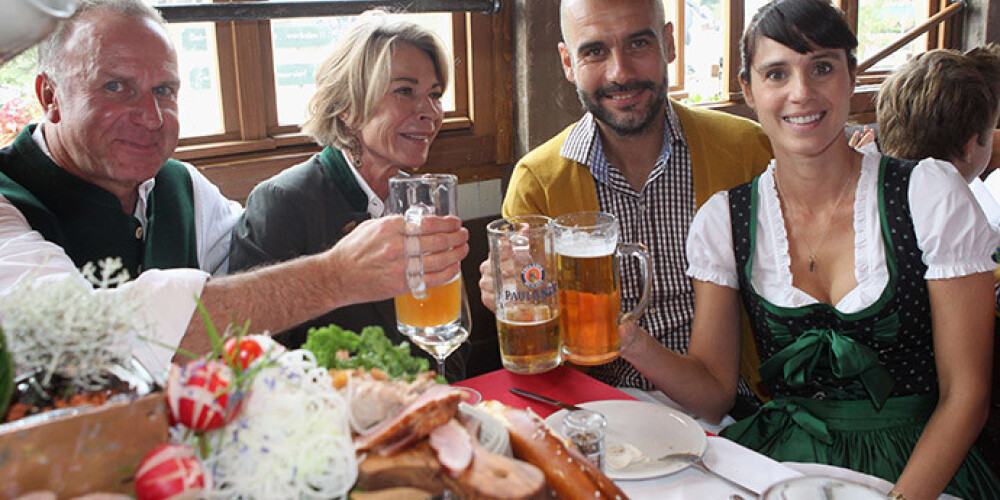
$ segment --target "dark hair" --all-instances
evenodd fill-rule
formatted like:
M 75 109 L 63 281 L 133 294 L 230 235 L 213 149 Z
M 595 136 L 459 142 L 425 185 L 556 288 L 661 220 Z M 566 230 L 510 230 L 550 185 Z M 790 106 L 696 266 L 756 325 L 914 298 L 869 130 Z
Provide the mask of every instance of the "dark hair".
M 750 79 L 752 60 L 758 40 L 763 37 L 772 39 L 802 54 L 821 48 L 845 50 L 849 69 L 853 71 L 858 63 L 854 52 L 858 45 L 858 41 L 845 20 L 843 12 L 825 0 L 774 0 L 759 9 L 744 32 L 741 42 L 741 51 L 742 65 L 740 76 L 744 82 L 749 83 Z

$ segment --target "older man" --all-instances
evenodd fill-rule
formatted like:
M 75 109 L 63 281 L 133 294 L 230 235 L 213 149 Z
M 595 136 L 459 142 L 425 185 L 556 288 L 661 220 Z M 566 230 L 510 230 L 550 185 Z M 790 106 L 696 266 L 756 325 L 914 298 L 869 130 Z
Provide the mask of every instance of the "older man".
M 81 279 L 76 267 L 107 257 L 120 257 L 135 280 L 118 292 L 142 294 L 155 327 L 156 342 L 137 348 L 137 355 L 155 370 L 163 370 L 174 351 L 161 345 L 203 352 L 209 347 L 199 319 L 192 316 L 197 295 L 217 319 L 251 319 L 254 330 L 280 330 L 345 305 L 388 298 L 406 292 L 403 224 L 399 217 L 364 222 L 329 251 L 232 276 L 209 278 L 226 271 L 231 228 L 243 209 L 227 199 L 193 167 L 170 159 L 178 140 L 177 94 L 180 86 L 176 55 L 158 13 L 138 0 L 84 0 L 71 20 L 63 24 L 42 47 L 36 91 L 45 115 L 44 124 L 27 126 L 11 146 L 0 150 L 0 295 L 7 292 L 25 277 Z M 467 250 L 467 234 L 456 217 L 426 219 L 420 239 L 427 284 L 439 285 L 454 277 Z
M 772 156 L 769 140 L 754 122 L 730 115 L 681 105 L 668 99 L 667 65 L 675 56 L 672 24 L 665 22 L 661 0 L 562 0 L 560 10 L 563 41 L 558 47 L 566 78 L 575 85 L 585 113 L 582 119 L 523 157 L 514 170 L 503 205 L 504 216 L 538 213 L 554 217 L 575 211 L 598 210 L 615 214 L 620 220 L 622 241 L 641 242 L 648 247 L 652 261 L 651 305 L 638 325 L 670 348 L 686 352 L 694 309 L 692 284 L 686 276 L 685 240 L 696 208 L 717 191 L 745 182 L 764 169 Z M 588 373 L 612 385 L 653 389 L 652 384 L 623 359 L 593 369 Z M 626 261 L 622 283 L 622 309 L 631 310 L 641 294 L 641 277 L 635 264 Z M 484 265 L 482 283 L 484 304 L 493 307 L 493 284 Z

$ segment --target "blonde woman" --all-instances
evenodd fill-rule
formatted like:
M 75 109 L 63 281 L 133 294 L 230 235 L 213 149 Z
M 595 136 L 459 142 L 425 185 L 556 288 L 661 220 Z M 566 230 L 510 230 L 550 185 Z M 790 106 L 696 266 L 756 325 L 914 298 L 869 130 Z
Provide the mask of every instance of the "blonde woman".
M 381 11 L 364 12 L 317 70 L 317 91 L 309 103 L 308 118 L 301 129 L 324 148 L 322 152 L 262 183 L 249 195 L 246 212 L 234 230 L 230 259 L 231 269 L 242 269 L 320 252 L 335 244 L 363 220 L 383 216 L 389 180 L 402 169 L 418 167 L 426 162 L 430 146 L 441 128 L 443 117 L 441 98 L 448 84 L 451 60 L 438 36 L 421 26 Z M 365 325 L 380 325 L 395 343 L 405 339 L 397 330 L 392 300 L 342 308 L 276 336 L 285 344 L 296 347 L 304 341 L 308 328 L 333 323 L 359 332 Z M 463 379 L 467 345 L 448 358 L 447 375 L 450 380 Z

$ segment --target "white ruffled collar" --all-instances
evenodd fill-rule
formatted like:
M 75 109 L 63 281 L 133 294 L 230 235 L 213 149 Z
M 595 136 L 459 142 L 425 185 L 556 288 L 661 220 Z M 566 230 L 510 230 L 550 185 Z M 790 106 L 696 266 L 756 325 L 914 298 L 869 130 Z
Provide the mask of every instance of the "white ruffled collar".
M 881 241 L 881 234 L 870 229 L 878 226 L 877 221 L 869 221 L 870 216 L 878 217 L 878 210 L 867 209 L 873 203 L 877 203 L 876 185 L 881 155 L 876 152 L 865 152 L 858 183 L 855 189 L 854 213 L 855 251 L 855 275 L 858 285 L 841 299 L 835 306 L 840 311 L 855 311 L 873 303 L 880 297 L 886 284 L 886 276 L 880 276 L 878 262 L 871 261 L 872 245 L 876 245 L 879 253 L 884 246 Z M 773 271 L 774 275 L 754 279 L 770 283 L 772 291 L 780 290 L 779 296 L 772 302 L 783 303 L 817 303 L 817 299 L 792 285 L 788 236 L 776 189 L 774 177 L 776 165 L 773 159 L 759 181 L 758 187 L 761 227 L 770 229 L 766 233 L 758 232 L 757 238 L 765 237 L 770 239 L 769 244 L 775 251 L 772 255 L 772 261 L 763 267 Z

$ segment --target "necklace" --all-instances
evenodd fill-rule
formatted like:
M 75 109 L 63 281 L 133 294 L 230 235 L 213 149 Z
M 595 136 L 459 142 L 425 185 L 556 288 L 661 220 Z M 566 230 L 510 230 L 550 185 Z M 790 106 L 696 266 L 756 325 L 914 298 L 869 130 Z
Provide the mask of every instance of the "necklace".
M 813 272 L 816 265 L 816 253 L 821 250 L 829 231 L 831 222 L 833 217 L 840 205 L 848 186 L 851 182 L 853 176 L 849 176 L 845 181 L 834 205 L 828 216 L 824 225 L 818 241 L 815 246 L 805 238 L 803 239 L 809 251 L 809 272 Z M 788 211 L 792 210 L 791 204 L 788 199 L 783 193 L 777 173 L 777 169 L 775 169 L 773 177 L 775 182 L 776 191 L 780 198 L 785 200 Z

